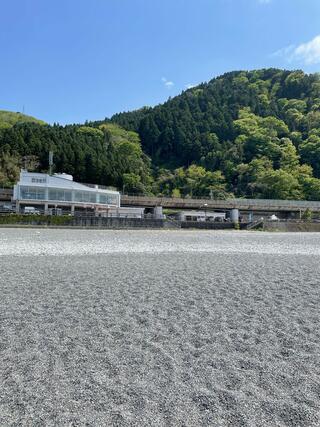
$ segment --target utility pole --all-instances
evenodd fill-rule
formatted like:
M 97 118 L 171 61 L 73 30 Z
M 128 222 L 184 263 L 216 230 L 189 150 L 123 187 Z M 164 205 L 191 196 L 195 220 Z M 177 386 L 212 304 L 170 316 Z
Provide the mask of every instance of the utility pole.
M 24 170 L 27 170 L 27 156 L 23 156 L 22 161 L 23 159 Z
M 53 158 L 53 153 L 51 150 L 49 153 L 49 175 L 52 175 Z

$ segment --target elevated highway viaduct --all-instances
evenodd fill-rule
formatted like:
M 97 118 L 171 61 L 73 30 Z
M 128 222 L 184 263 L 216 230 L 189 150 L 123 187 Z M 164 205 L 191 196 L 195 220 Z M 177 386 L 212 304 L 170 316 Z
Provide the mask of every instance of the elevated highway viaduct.
M 282 214 L 283 217 L 302 213 L 308 209 L 313 212 L 320 213 L 320 201 L 303 201 L 260 199 L 230 199 L 224 200 L 202 199 L 180 198 L 159 197 L 135 196 L 121 195 L 121 206 L 136 206 L 150 208 L 161 206 L 166 209 L 180 209 L 184 210 L 193 209 L 203 209 L 204 207 L 209 210 L 227 211 L 233 209 L 237 209 L 244 214 L 250 212 L 264 214 Z

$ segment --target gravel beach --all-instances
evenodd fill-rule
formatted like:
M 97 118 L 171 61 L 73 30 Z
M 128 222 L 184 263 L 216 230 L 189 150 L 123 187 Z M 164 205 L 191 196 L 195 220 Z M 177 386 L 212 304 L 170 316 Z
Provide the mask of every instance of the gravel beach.
M 251 426 L 320 426 L 320 234 L 239 232 L 175 231 L 120 231 L 0 229 L 1 298 L 0 303 L 0 426 Z

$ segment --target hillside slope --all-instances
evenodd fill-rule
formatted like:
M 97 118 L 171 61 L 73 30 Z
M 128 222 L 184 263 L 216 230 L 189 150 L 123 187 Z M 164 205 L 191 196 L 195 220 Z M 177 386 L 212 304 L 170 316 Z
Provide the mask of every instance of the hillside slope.
M 264 117 L 272 116 L 284 121 L 288 126 L 290 131 L 300 131 L 304 137 L 310 128 L 319 126 L 319 122 L 314 123 L 314 116 L 320 114 L 320 80 L 318 74 L 307 75 L 301 71 L 287 71 L 275 69 L 266 69 L 262 70 L 231 72 L 188 90 L 163 104 L 152 108 L 145 108 L 132 112 L 116 114 L 110 119 L 122 127 L 139 132 L 144 149 L 153 156 L 154 161 L 165 164 L 169 161 L 174 161 L 178 164 L 185 165 L 193 161 L 198 161 L 211 151 L 212 146 L 209 135 L 214 132 L 219 142 L 234 141 L 238 134 L 237 130 L 234 125 L 234 120 L 238 118 L 240 109 L 249 107 L 254 114 Z M 312 123 L 307 123 L 312 111 Z
M 28 123 L 33 122 L 31 123 L 45 124 L 45 122 L 41 120 L 35 118 L 18 112 L 12 112 L 4 110 L 0 110 L 0 128 L 10 127 L 16 124 L 17 123 Z
M 208 171 L 221 173 L 226 179 L 227 188 L 239 196 L 293 198 L 320 198 L 318 182 L 311 178 L 320 178 L 320 79 L 318 74 L 306 74 L 301 71 L 289 71 L 274 69 L 231 72 L 189 90 L 161 105 L 132 112 L 114 115 L 110 120 L 126 128 L 139 132 L 143 148 L 152 158 L 154 165 L 171 170 L 180 167 L 186 168 L 192 164 L 197 165 Z M 180 177 L 184 174 L 180 170 L 163 177 L 166 186 L 160 186 L 160 191 L 171 192 L 184 186 L 183 193 L 190 194 L 190 186 L 186 182 L 196 178 L 188 176 Z M 205 170 L 197 169 L 198 174 L 205 174 Z

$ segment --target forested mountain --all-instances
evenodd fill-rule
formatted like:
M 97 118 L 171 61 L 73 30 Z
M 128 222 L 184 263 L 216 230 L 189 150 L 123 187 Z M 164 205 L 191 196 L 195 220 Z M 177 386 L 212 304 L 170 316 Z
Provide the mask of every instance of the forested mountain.
M 316 178 L 320 178 L 320 79 L 318 74 L 308 75 L 301 71 L 284 71 L 276 69 L 265 69 L 248 72 L 231 72 L 189 90 L 159 106 L 113 116 L 111 120 L 125 128 L 139 133 L 144 151 L 152 158 L 153 164 L 160 168 L 158 172 L 158 190 L 166 193 L 175 192 L 206 194 L 221 192 L 222 181 L 226 184 L 224 188 L 238 196 L 286 198 L 299 198 L 320 199 L 320 182 Z M 210 172 L 220 176 L 219 183 L 214 182 Z M 191 171 L 185 169 L 190 165 L 198 165 L 202 168 L 192 167 Z M 201 175 L 205 177 L 203 185 Z
M 118 114 L 109 119 L 80 125 L 52 126 L 21 122 L 0 128 L 0 185 L 11 184 L 20 164 L 26 164 L 30 169 L 47 170 L 48 150 L 54 150 L 56 170 L 74 174 L 76 180 L 116 186 L 128 192 L 144 192 L 168 195 L 227 197 L 253 197 L 320 200 L 320 78 L 318 74 L 306 74 L 301 71 L 286 71 L 274 69 L 231 72 L 189 90 L 159 106 L 152 108 L 146 107 L 136 111 Z

